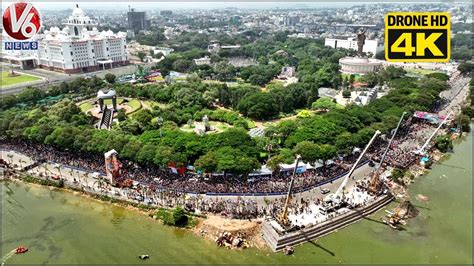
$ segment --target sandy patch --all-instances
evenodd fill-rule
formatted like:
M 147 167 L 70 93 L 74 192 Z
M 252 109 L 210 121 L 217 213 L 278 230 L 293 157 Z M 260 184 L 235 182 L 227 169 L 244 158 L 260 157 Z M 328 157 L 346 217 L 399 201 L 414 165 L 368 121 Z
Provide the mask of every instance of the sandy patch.
M 215 240 L 221 232 L 229 232 L 235 235 L 239 233 L 245 236 L 246 241 L 250 244 L 250 247 L 254 247 L 262 249 L 266 249 L 266 244 L 261 234 L 261 220 L 245 220 L 229 219 L 214 215 L 208 215 L 207 219 L 201 220 L 197 226 L 193 230 L 195 233 L 212 241 L 216 241 Z

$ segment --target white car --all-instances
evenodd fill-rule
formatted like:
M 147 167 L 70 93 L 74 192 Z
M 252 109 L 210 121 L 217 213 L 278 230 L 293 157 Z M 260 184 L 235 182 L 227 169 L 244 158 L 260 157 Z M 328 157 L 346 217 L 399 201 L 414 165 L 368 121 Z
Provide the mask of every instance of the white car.
M 320 190 L 322 194 L 326 194 L 330 192 L 330 190 L 326 188 L 320 188 Z

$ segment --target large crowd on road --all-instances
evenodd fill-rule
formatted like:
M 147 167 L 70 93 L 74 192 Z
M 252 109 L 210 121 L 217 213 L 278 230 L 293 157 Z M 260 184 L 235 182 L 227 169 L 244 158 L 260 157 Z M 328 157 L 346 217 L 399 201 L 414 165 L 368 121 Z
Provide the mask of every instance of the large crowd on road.
M 174 173 L 167 168 L 163 169 L 151 166 L 142 166 L 127 160 L 121 160 L 122 164 L 121 174 L 123 179 L 131 179 L 136 184 L 131 188 L 127 188 L 126 197 L 132 200 L 145 201 L 157 205 L 171 207 L 179 205 L 185 206 L 189 211 L 217 213 L 228 217 L 245 219 L 266 216 L 275 216 L 280 212 L 283 205 L 282 198 L 273 200 L 263 205 L 249 199 L 230 199 L 223 197 L 201 197 L 200 193 L 277 193 L 284 194 L 287 190 L 292 171 L 282 171 L 250 180 L 236 176 L 215 175 L 211 176 L 188 173 L 181 175 Z M 53 147 L 40 144 L 3 140 L 0 146 L 1 150 L 10 150 L 22 153 L 37 161 L 44 161 L 71 166 L 89 172 L 105 173 L 104 158 L 100 155 L 79 153 L 72 151 L 60 151 Z M 384 163 L 393 167 L 407 167 L 420 157 L 412 151 L 419 148 L 422 144 L 433 131 L 436 126 L 414 118 L 408 118 L 401 126 Z M 357 152 L 345 157 L 338 157 L 333 163 L 301 173 L 295 180 L 294 191 L 302 191 L 315 186 L 324 182 L 328 182 L 335 177 L 345 173 L 355 161 L 358 156 Z M 366 159 L 379 161 L 386 147 L 390 136 L 384 136 L 376 141 L 366 155 Z M 311 199 L 294 202 L 289 207 L 295 213 L 305 212 L 310 204 L 320 204 L 321 199 Z M 188 197 L 186 193 L 194 193 L 196 196 Z
M 230 193 L 239 193 L 243 194 L 256 193 L 287 193 L 289 181 L 291 177 L 292 171 L 283 171 L 269 175 L 259 176 L 250 180 L 237 176 L 227 175 L 215 175 L 211 176 L 188 173 L 182 175 L 174 173 L 167 168 L 166 169 L 150 166 L 142 166 L 127 160 L 122 160 L 121 179 L 130 179 L 144 185 L 151 185 L 162 190 L 193 193 L 215 193 L 219 194 Z M 105 170 L 104 158 L 100 155 L 79 153 L 72 151 L 62 151 L 58 150 L 53 147 L 40 144 L 21 142 L 14 142 L 5 140 L 0 147 L 4 150 L 13 150 L 27 155 L 37 161 L 45 161 L 55 164 L 61 164 L 74 167 L 89 172 L 96 172 L 104 174 Z M 301 174 L 295 179 L 294 190 L 301 191 L 316 186 L 321 183 L 337 177 L 347 171 L 349 167 L 355 160 L 355 156 L 350 156 L 339 160 L 335 160 L 334 163 L 315 169 L 310 169 Z

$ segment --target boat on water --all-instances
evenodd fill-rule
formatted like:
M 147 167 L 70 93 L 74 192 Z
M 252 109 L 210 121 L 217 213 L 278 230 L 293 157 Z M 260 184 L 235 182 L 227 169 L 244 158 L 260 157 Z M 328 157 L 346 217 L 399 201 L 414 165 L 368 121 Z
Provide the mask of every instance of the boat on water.
M 23 246 L 20 246 L 15 249 L 15 254 L 19 254 L 26 253 L 28 250 L 28 248 Z
M 147 254 L 143 255 L 139 255 L 139 258 L 143 260 L 149 259 L 149 255 L 145 255 Z

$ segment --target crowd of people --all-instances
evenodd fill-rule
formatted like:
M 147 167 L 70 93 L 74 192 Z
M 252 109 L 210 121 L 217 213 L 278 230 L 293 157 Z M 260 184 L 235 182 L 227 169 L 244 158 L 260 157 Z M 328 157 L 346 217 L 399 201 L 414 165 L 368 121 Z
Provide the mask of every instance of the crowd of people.
M 203 193 L 225 194 L 230 193 L 279 193 L 283 194 L 287 192 L 292 171 L 282 171 L 248 180 L 239 176 L 207 175 L 199 176 L 193 173 L 177 174 L 169 170 L 151 166 L 142 166 L 130 161 L 122 160 L 121 179 L 129 179 L 135 181 L 133 187 L 125 188 L 125 197 L 131 200 L 167 207 L 173 207 L 178 205 L 185 206 L 188 211 L 220 214 L 228 217 L 244 219 L 268 216 L 275 216 L 280 213 L 284 204 L 283 198 L 273 200 L 264 204 L 248 199 L 227 199 L 223 197 L 208 198 L 199 195 Z M 73 151 L 61 151 L 49 146 L 40 144 L 3 140 L 0 148 L 4 150 L 13 150 L 24 154 L 37 161 L 46 161 L 70 166 L 90 172 L 105 173 L 104 158 L 96 154 L 79 154 Z M 400 167 L 407 167 L 419 157 L 413 151 L 424 141 L 434 128 L 431 124 L 409 118 L 401 126 L 385 160 L 385 165 Z M 348 171 L 360 154 L 356 152 L 348 156 L 335 158 L 334 162 L 319 168 L 309 169 L 299 174 L 295 180 L 293 192 L 303 191 L 341 175 Z M 295 215 L 315 212 L 310 206 L 323 204 L 319 198 L 309 198 L 290 203 L 290 211 Z M 369 150 L 363 163 L 368 159 L 379 161 L 388 143 L 389 135 L 377 140 Z M 186 193 L 195 193 L 191 197 Z
M 219 194 L 232 193 L 248 194 L 251 193 L 287 193 L 290 179 L 293 171 L 282 171 L 269 175 L 259 176 L 250 180 L 237 176 L 228 175 L 225 177 L 221 175 L 216 176 L 198 175 L 194 173 L 186 173 L 182 175 L 174 173 L 165 167 L 165 169 L 151 166 L 142 166 L 127 160 L 122 160 L 121 176 L 119 181 L 130 179 L 137 182 L 162 189 L 173 191 L 193 193 L 215 193 Z M 58 150 L 53 147 L 40 144 L 12 141 L 5 140 L 0 147 L 5 150 L 13 150 L 24 154 L 37 161 L 46 161 L 53 164 L 57 163 L 74 167 L 89 172 L 97 172 L 105 175 L 105 166 L 103 157 L 96 154 L 79 154 L 73 151 L 62 151 Z M 348 170 L 351 164 L 355 161 L 356 157 L 352 156 L 336 160 L 332 164 L 314 169 L 310 169 L 298 175 L 295 180 L 294 191 L 302 191 L 315 186 L 342 174 Z

